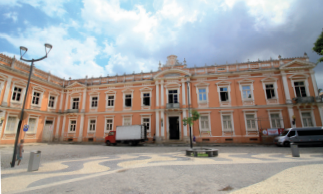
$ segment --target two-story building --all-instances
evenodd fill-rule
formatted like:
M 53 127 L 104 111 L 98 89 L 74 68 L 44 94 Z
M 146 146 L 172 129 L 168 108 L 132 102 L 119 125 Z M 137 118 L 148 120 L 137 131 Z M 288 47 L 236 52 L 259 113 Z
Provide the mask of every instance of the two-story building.
M 147 124 L 148 128 L 148 135 L 151 140 L 155 134 L 157 141 L 167 142 L 172 141 L 189 141 L 189 128 L 183 125 L 182 119 L 187 117 L 189 108 L 197 110 L 200 114 L 200 119 L 193 124 L 192 131 L 197 141 L 203 141 L 213 143 L 234 142 L 239 143 L 260 142 L 259 134 L 263 128 L 277 128 L 322 126 L 323 111 L 321 98 L 319 98 L 317 85 L 313 69 L 317 64 L 310 62 L 306 52 L 303 57 L 273 59 L 261 61 L 250 61 L 241 63 L 195 67 L 187 67 L 185 59 L 181 64 L 175 55 L 168 56 L 165 65 L 159 64 L 158 71 L 137 73 L 102 77 L 66 80 L 34 68 L 28 93 L 26 97 L 25 114 L 22 125 L 29 124 L 29 129 L 26 133 L 21 130 L 20 138 L 25 138 L 25 142 L 67 141 L 103 141 L 108 132 L 121 125 Z M 25 93 L 30 66 L 16 59 L 0 54 L 0 144 L 13 144 L 15 137 L 20 113 Z

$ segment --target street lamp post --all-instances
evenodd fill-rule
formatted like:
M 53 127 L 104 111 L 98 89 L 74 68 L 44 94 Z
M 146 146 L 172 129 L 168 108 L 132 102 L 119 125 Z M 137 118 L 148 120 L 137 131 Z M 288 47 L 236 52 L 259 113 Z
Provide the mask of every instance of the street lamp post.
M 51 51 L 52 47 L 53 46 L 49 44 L 45 44 L 45 49 L 46 55 L 43 57 L 38 59 L 26 60 L 28 59 L 23 59 L 23 57 L 27 51 L 28 49 L 25 47 L 21 46 L 20 49 L 20 60 L 27 62 L 31 62 L 31 63 L 28 80 L 25 94 L 22 108 L 20 116 L 20 119 L 18 124 L 17 131 L 16 135 L 14 148 L 12 161 L 11 164 L 12 169 L 15 165 L 17 150 L 16 151 L 19 138 L 20 130 L 23 118 L 24 113 L 24 109 L 27 95 L 30 81 L 32 73 L 34 62 L 37 62 L 47 58 L 48 53 Z M 23 52 L 25 53 L 22 53 Z
M 186 81 L 187 85 L 187 89 L 188 103 L 188 115 L 189 119 L 191 117 L 190 106 L 189 90 L 189 85 L 190 81 L 188 80 Z M 192 139 L 192 133 L 191 126 L 189 123 L 189 128 L 190 142 L 190 146 L 191 150 L 193 148 Z M 189 77 L 187 74 L 185 77 Z

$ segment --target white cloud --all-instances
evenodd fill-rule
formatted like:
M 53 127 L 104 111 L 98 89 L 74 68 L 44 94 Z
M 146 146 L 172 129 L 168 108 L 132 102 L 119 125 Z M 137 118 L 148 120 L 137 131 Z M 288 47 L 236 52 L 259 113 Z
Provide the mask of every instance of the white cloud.
M 5 18 L 12 19 L 15 23 L 18 19 L 18 15 L 17 12 L 11 12 L 3 14 Z
M 89 36 L 83 41 L 72 39 L 68 39 L 64 38 L 67 33 L 67 29 L 61 26 L 57 27 L 40 28 L 34 27 L 29 28 L 17 36 L 7 35 L 9 34 L 0 33 L 0 38 L 5 39 L 15 47 L 25 46 L 29 49 L 25 57 L 28 58 L 39 58 L 45 55 L 44 47 L 44 43 L 51 43 L 53 47 L 52 51 L 49 53 L 48 58 L 40 62 L 36 63 L 36 67 L 37 67 L 46 71 L 50 71 L 55 75 L 67 78 L 69 76 L 76 78 L 87 75 L 92 76 L 98 76 L 105 72 L 104 68 L 95 63 L 95 59 L 99 54 L 100 47 L 98 46 L 95 37 Z

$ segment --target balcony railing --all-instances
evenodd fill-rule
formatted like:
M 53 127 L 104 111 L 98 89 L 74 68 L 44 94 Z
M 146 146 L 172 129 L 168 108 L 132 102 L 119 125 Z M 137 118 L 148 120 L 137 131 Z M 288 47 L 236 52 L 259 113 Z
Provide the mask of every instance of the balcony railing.
M 67 108 L 66 113 L 78 113 L 79 111 L 79 109 L 68 109 Z
M 308 97 L 297 97 L 292 99 L 297 103 L 314 103 L 315 101 L 314 102 L 314 97 L 312 96 Z
M 167 103 L 166 106 L 167 109 L 178 108 L 180 108 L 180 104 L 178 103 Z

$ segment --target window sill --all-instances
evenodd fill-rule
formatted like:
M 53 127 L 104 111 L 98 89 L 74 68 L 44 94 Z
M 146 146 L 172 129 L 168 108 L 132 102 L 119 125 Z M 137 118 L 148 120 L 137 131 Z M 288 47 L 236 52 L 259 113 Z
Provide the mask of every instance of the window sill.
M 97 131 L 89 131 L 86 133 L 93 134 Z
M 28 132 L 27 130 L 26 134 L 29 135 L 36 135 L 36 132 Z
M 249 98 L 245 99 L 242 99 L 242 101 L 253 101 L 255 99 Z
M 7 134 L 11 135 L 12 134 L 16 134 L 16 132 L 6 132 L 5 130 L 4 134 L 6 134 L 7 136 Z
M 69 134 L 75 134 L 77 132 L 75 131 L 68 131 Z

